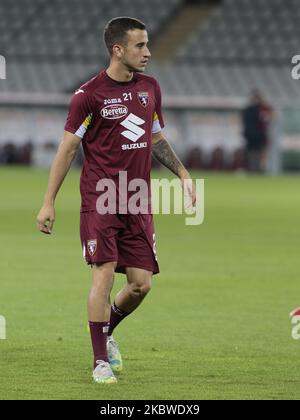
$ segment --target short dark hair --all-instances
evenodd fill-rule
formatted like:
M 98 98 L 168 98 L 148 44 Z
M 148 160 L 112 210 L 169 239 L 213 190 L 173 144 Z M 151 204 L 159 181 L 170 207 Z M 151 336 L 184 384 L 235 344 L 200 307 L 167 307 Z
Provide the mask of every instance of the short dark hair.
M 146 26 L 144 23 L 137 19 L 129 17 L 116 17 L 108 22 L 104 30 L 104 41 L 107 48 L 111 56 L 113 49 L 113 45 L 117 43 L 126 44 L 127 38 L 127 32 L 130 30 L 138 29 L 142 30 L 146 30 Z

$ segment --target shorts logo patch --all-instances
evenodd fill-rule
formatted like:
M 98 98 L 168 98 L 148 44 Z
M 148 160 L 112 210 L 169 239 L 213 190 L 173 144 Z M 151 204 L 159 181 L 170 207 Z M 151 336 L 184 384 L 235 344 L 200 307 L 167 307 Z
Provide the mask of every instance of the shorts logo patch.
M 92 256 L 96 253 L 97 247 L 97 240 L 89 240 L 87 243 L 87 247 L 89 255 Z
M 148 92 L 138 92 L 138 98 L 142 106 L 146 108 L 149 102 L 149 96 Z

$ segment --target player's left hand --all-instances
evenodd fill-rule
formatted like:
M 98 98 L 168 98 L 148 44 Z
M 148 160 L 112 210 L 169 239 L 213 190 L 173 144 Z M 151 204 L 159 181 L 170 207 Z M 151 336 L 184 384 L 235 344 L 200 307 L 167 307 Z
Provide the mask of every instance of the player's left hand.
M 184 173 L 181 177 L 182 189 L 183 187 L 184 195 L 189 198 L 190 202 L 188 207 L 196 207 L 197 200 L 196 187 L 189 173 L 188 172 L 184 172 Z
M 37 226 L 40 231 L 40 232 L 51 235 L 53 227 L 55 220 L 55 210 L 54 205 L 44 205 L 41 209 L 37 217 Z

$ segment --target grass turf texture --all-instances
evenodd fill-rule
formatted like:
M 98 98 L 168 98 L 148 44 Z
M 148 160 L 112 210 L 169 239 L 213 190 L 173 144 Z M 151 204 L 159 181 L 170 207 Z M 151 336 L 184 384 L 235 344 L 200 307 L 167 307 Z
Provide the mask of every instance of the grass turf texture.
M 206 216 L 203 226 L 186 227 L 182 216 L 155 216 L 161 274 L 154 278 L 153 290 L 136 313 L 122 323 L 115 334 L 123 354 L 125 367 L 117 385 L 101 386 L 92 383 L 90 339 L 86 329 L 86 299 L 90 283 L 90 270 L 83 261 L 79 238 L 79 197 L 78 186 L 79 172 L 71 171 L 57 199 L 57 219 L 52 237 L 44 236 L 37 231 L 34 221 L 46 187 L 48 171 L 0 168 L 1 188 L 0 217 L 1 247 L 0 271 L 1 275 L 0 312 L 7 319 L 7 340 L 0 340 L 0 399 L 296 399 L 300 397 L 299 341 L 292 340 L 289 312 L 300 304 L 299 285 L 300 264 L 299 257 L 300 228 L 299 219 L 300 202 L 299 181 L 296 177 L 264 178 L 206 174 Z M 123 283 L 125 277 L 118 274 L 114 294 Z

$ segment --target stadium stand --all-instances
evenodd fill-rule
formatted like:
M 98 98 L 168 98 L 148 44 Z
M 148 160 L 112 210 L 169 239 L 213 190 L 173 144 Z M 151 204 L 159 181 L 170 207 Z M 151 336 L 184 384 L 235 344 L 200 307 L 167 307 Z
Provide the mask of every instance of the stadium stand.
M 261 90 L 268 101 L 282 110 L 289 105 L 285 115 L 288 122 L 284 127 L 287 147 L 300 149 L 296 140 L 300 129 L 298 122 L 300 93 L 300 83 L 291 78 L 291 58 L 298 53 L 300 18 L 299 0 L 102 0 L 1 0 L 0 5 L 0 52 L 7 60 L 7 80 L 0 82 L 0 117 L 2 121 L 0 128 L 0 161 L 8 163 L 33 161 L 31 142 L 49 144 L 57 141 L 59 130 L 64 120 L 68 95 L 61 100 L 57 99 L 60 94 L 69 94 L 83 82 L 94 75 L 108 63 L 108 56 L 101 39 L 101 33 L 106 22 L 113 17 L 125 15 L 134 16 L 146 22 L 149 31 L 150 45 L 153 56 L 147 71 L 158 79 L 162 89 L 167 118 L 175 148 L 193 168 L 236 169 L 242 168 L 244 164 L 242 137 L 238 119 L 240 110 L 253 88 Z M 198 115 L 205 109 L 208 113 L 194 119 L 192 111 L 197 109 Z M 25 101 L 19 99 L 18 93 L 27 95 Z M 16 143 L 25 149 L 17 150 L 13 147 Z M 15 115 L 19 115 L 18 128 L 15 124 Z M 187 137 L 188 146 L 181 140 Z M 194 129 L 187 128 L 190 121 Z M 39 105 L 42 99 L 44 109 Z M 192 101 L 199 106 L 191 106 Z M 210 130 L 202 129 L 208 125 Z
M 168 89 L 175 90 L 179 80 L 186 81 L 187 67 L 190 73 L 189 81 L 184 83 L 184 87 L 192 95 L 197 85 L 203 94 L 211 96 L 246 96 L 254 86 L 263 90 L 272 101 L 286 101 L 300 98 L 300 84 L 296 86 L 290 76 L 291 68 L 290 63 L 292 57 L 298 52 L 300 13 L 298 0 L 223 0 L 212 12 L 205 21 L 200 24 L 186 42 L 178 48 L 176 56 L 176 79 L 169 82 Z M 168 65 L 164 72 L 169 74 L 170 69 Z
M 135 16 L 146 22 L 153 40 L 161 28 L 173 15 L 184 2 L 180 0 L 154 0 L 150 2 L 146 0 L 119 0 L 115 2 L 108 0 L 53 0 L 49 2 L 45 0 L 16 0 L 12 2 L 8 0 L 0 0 L 0 51 L 7 59 L 8 72 L 10 76 L 5 84 L 0 84 L 0 91 L 19 92 L 68 92 L 91 75 L 98 71 L 101 66 L 107 63 L 107 53 L 102 43 L 101 36 L 104 25 L 110 19 L 116 16 L 123 15 Z
M 173 95 L 181 94 L 211 96 L 246 96 L 253 87 L 263 89 L 269 99 L 276 102 L 300 98 L 300 84 L 295 85 L 290 76 L 290 62 L 298 47 L 300 15 L 299 2 L 295 0 L 223 0 L 216 4 L 206 18 L 194 27 L 190 36 L 177 45 L 174 59 L 164 64 L 153 60 L 150 71 L 159 75 L 163 93 Z M 0 4 L 0 52 L 5 55 L 10 76 L 5 84 L 0 84 L 0 92 L 70 92 L 83 80 L 94 74 L 107 63 L 107 54 L 101 43 L 101 29 L 110 18 L 119 15 L 134 15 L 147 23 L 150 32 L 151 44 L 158 45 L 165 28 L 171 22 L 176 25 L 176 21 L 185 9 L 185 0 L 150 0 L 120 0 L 116 3 L 109 0 L 53 0 L 49 2 L 45 0 L 14 0 L 2 0 Z
M 178 52 L 177 57 L 184 59 L 204 60 L 208 62 L 215 62 L 220 60 L 224 63 L 255 64 L 286 64 L 294 54 L 298 46 L 299 18 L 300 20 L 299 2 L 294 0 L 223 0 L 205 22 L 198 27 L 188 41 Z

